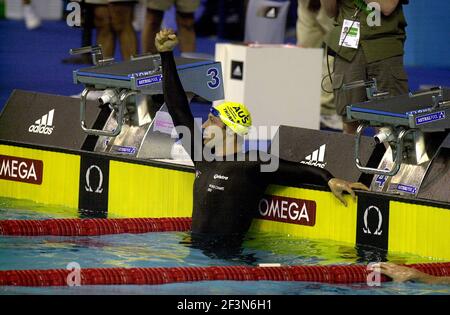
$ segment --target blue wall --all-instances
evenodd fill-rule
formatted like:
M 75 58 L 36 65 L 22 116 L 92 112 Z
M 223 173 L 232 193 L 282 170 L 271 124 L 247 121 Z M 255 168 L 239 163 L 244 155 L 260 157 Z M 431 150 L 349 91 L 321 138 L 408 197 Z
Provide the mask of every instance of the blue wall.
M 446 0 L 410 0 L 410 4 L 403 6 L 408 24 L 407 31 L 407 37 L 405 57 L 405 64 L 409 66 L 450 68 L 450 1 Z

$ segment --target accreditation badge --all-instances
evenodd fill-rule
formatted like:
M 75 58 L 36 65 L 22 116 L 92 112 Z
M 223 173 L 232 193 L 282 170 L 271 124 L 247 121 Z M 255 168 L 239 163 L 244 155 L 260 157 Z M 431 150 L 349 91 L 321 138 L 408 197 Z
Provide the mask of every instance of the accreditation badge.
M 360 37 L 360 22 L 356 21 L 353 21 L 345 19 L 343 22 L 343 24 L 340 37 L 339 46 L 341 46 L 356 49 L 358 48 Z

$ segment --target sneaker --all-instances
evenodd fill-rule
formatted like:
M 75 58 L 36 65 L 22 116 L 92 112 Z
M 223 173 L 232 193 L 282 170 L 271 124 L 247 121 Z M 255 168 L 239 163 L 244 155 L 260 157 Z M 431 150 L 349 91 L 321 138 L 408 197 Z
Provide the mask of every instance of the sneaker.
M 330 128 L 336 130 L 343 130 L 343 124 L 342 117 L 336 114 L 332 114 L 334 115 L 321 115 L 320 121 L 321 127 L 326 128 Z
M 25 5 L 24 8 L 24 16 L 25 22 L 27 29 L 32 30 L 38 28 L 41 24 L 41 20 L 36 14 L 32 6 L 30 5 Z

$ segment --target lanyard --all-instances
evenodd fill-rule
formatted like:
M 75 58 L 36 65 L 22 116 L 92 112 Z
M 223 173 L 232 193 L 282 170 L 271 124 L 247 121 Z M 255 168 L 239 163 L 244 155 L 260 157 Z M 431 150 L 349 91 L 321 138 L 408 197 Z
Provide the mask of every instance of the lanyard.
M 361 11 L 361 10 L 358 6 L 356 10 L 355 11 L 355 12 L 351 18 L 351 20 L 356 21 L 358 15 Z
M 367 3 L 363 0 L 354 0 L 354 3 L 357 8 L 361 11 L 365 11 L 368 14 L 372 11 L 368 9 Z

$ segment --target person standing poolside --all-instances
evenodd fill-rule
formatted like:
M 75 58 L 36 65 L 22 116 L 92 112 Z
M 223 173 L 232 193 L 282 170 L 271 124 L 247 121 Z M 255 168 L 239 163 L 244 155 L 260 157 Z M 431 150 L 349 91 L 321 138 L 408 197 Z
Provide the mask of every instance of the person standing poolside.
M 322 5 L 329 16 L 335 19 L 336 24 L 325 40 L 335 58 L 334 69 L 332 80 L 337 113 L 342 116 L 344 123 L 344 133 L 354 134 L 359 124 L 357 121 L 348 121 L 346 117 L 346 105 L 362 102 L 367 100 L 366 88 L 364 86 L 346 91 L 342 87 L 346 84 L 358 81 L 367 81 L 375 78 L 379 92 L 388 92 L 390 96 L 396 96 L 408 93 L 408 79 L 403 65 L 404 45 L 406 38 L 406 28 L 407 24 L 403 12 L 403 4 L 408 2 L 405 0 L 339 0 L 321 0 Z M 367 6 L 370 2 L 378 5 L 381 12 L 379 12 L 380 20 L 378 25 L 368 16 L 374 12 Z

